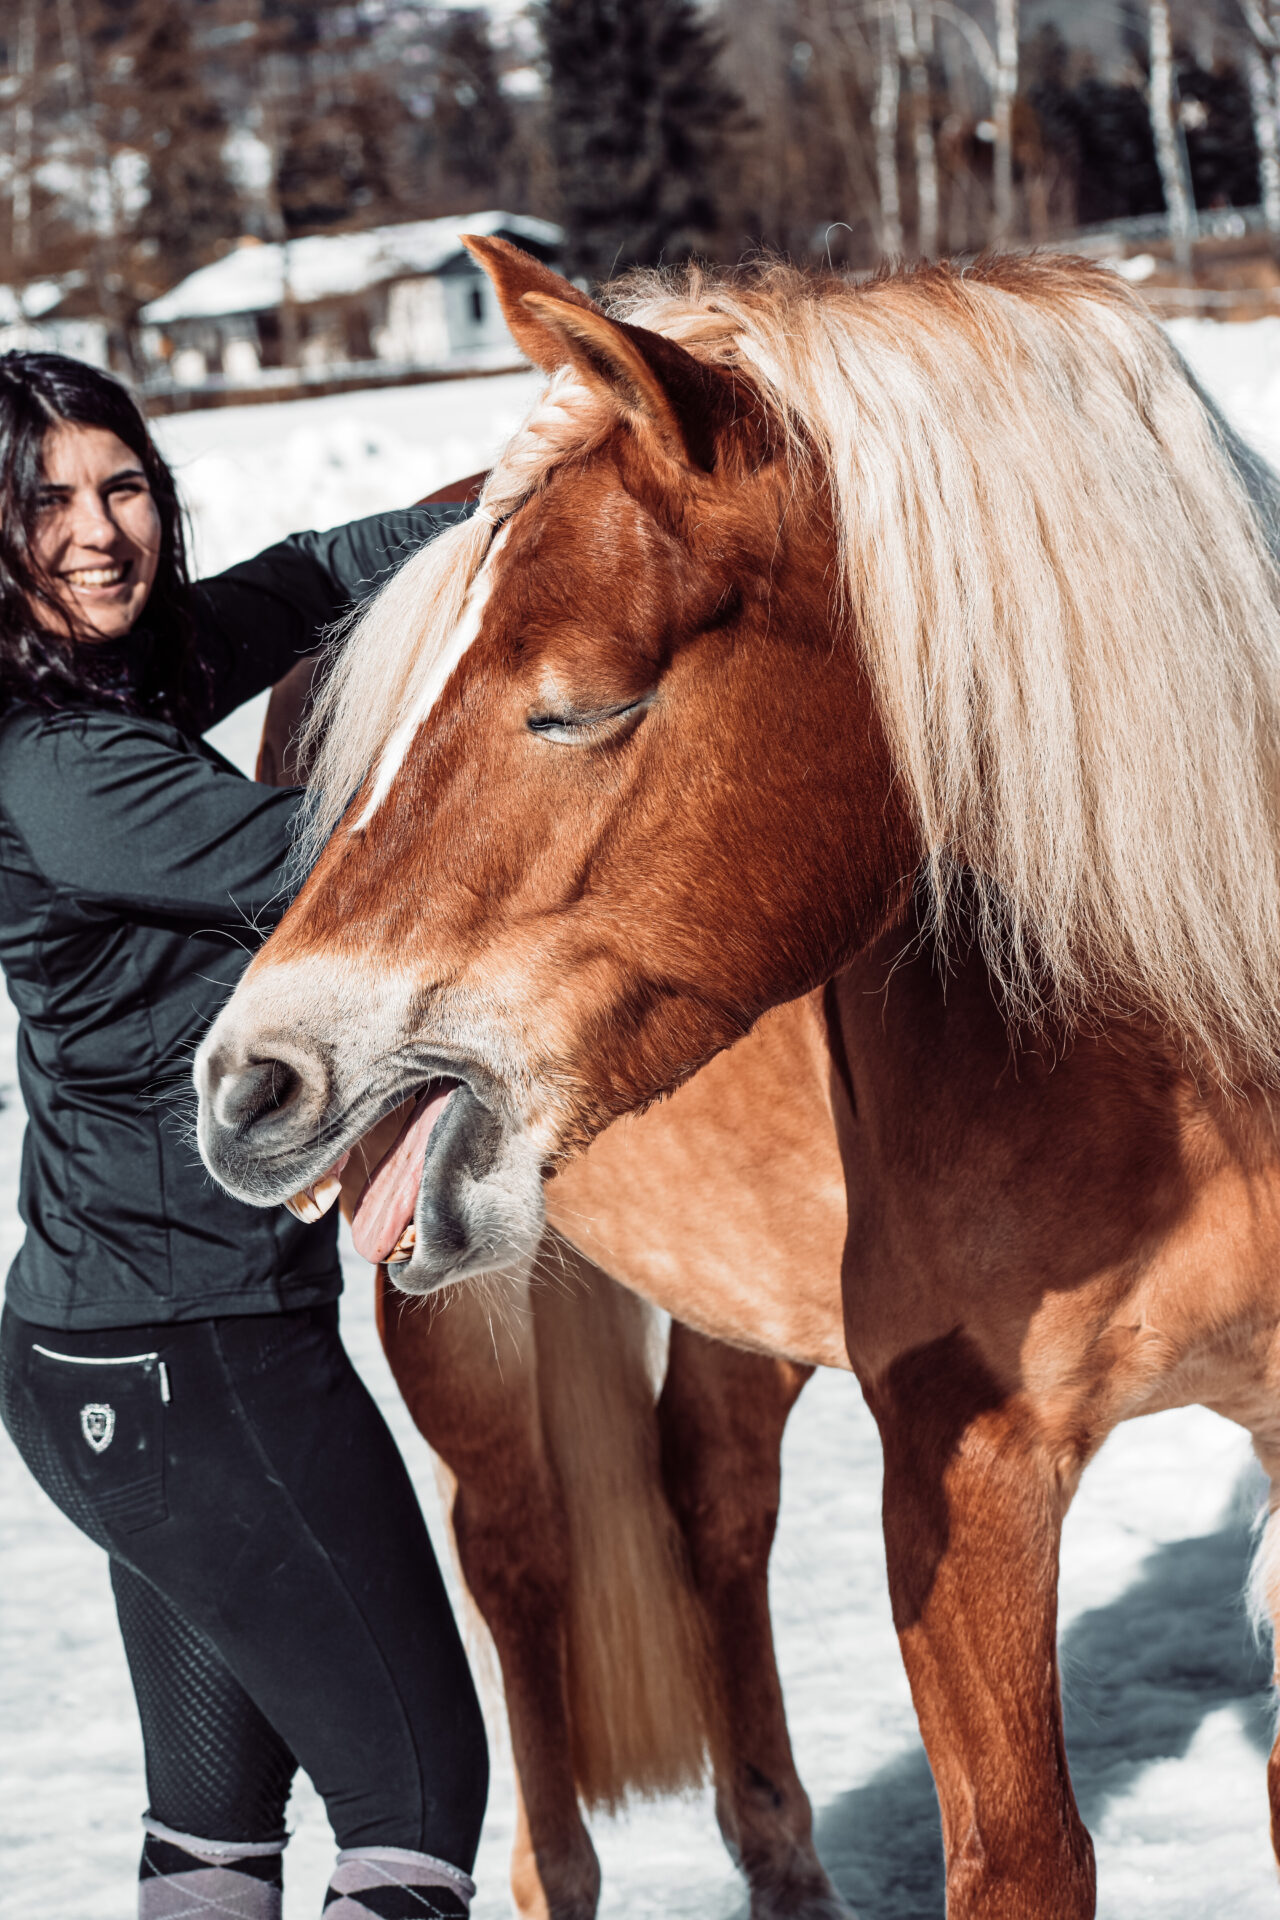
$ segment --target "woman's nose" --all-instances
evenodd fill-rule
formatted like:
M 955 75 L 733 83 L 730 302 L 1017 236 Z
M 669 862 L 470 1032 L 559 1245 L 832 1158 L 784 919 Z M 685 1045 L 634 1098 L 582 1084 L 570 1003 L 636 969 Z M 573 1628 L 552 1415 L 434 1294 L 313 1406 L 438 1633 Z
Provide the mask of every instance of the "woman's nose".
M 75 544 L 95 548 L 114 546 L 121 536 L 121 531 L 96 489 L 77 493 L 73 500 L 70 518 L 70 530 Z

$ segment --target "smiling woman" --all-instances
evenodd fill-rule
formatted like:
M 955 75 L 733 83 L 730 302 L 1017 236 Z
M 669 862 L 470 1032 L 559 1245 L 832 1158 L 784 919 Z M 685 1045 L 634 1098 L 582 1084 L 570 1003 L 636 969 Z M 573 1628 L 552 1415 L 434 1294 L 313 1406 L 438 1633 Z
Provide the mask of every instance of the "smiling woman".
M 44 479 L 38 494 L 39 515 L 33 544 L 36 563 L 55 596 L 56 607 L 76 641 L 91 643 L 123 636 L 137 623 L 155 582 L 164 532 L 147 473 L 135 453 L 111 429 L 58 426 L 47 433 L 43 451 Z M 38 600 L 31 609 L 38 618 L 42 610 Z
M 299 793 L 248 782 L 200 737 L 212 725 L 316 650 L 327 628 L 455 513 L 429 504 L 320 533 L 300 533 L 214 578 L 188 583 L 174 483 L 128 393 L 107 375 L 54 354 L 0 355 L 0 970 L 20 1017 L 19 1071 L 27 1116 L 19 1204 L 27 1233 L 7 1278 L 0 1330 L 0 1417 L 35 1479 L 106 1554 L 142 1723 L 149 1798 L 138 1891 L 140 1920 L 196 1911 L 280 1920 L 285 1801 L 300 1764 L 322 1791 L 341 1849 L 325 1910 L 346 1920 L 466 1914 L 486 1784 L 485 1734 L 465 1658 L 407 1473 L 338 1336 L 335 1224 L 310 1234 L 282 1211 L 268 1218 L 212 1191 L 171 1097 L 204 1028 L 288 897 L 287 860 Z
M 114 382 L 62 356 L 17 352 L 0 356 L 0 706 L 15 696 L 50 704 L 75 699 L 97 707 L 128 709 L 140 693 L 151 711 L 182 726 L 200 719 L 208 693 L 191 612 L 181 510 L 172 479 L 127 394 Z M 115 645 L 135 630 L 145 608 L 148 628 L 166 633 L 164 652 L 136 648 L 127 670 Z

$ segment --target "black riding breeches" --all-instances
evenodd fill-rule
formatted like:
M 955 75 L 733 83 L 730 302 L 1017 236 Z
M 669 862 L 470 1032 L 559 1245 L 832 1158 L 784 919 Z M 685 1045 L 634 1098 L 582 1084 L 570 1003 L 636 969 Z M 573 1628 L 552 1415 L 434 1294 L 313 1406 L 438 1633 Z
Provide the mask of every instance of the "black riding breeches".
M 40 1329 L 6 1310 L 0 1329 L 0 1414 L 27 1466 L 65 1514 L 110 1554 L 113 1589 L 143 1727 L 151 1817 L 177 1832 L 246 1843 L 281 1838 L 291 1778 L 300 1763 L 319 1789 L 341 1847 L 387 1846 L 422 1851 L 469 1870 L 475 1857 L 487 1788 L 487 1752 L 478 1702 L 428 1534 L 400 1453 L 340 1341 L 336 1305 L 275 1314 L 79 1333 Z

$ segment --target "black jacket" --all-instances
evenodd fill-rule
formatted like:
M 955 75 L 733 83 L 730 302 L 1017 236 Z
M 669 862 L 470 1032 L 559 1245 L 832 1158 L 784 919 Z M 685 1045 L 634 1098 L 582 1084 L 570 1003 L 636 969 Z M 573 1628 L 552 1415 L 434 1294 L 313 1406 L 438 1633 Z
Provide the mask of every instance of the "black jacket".
M 229 1198 L 206 1174 L 193 1143 L 192 1053 L 257 944 L 284 911 L 283 868 L 299 793 L 250 783 L 206 744 L 164 723 L 121 713 L 15 704 L 0 716 L 0 965 L 20 1017 L 17 1065 L 28 1116 L 19 1195 L 27 1236 L 10 1270 L 6 1298 L 23 1319 L 52 1328 L 93 1328 L 271 1311 L 329 1300 L 340 1291 L 335 1224 L 304 1228 L 282 1209 L 256 1210 Z M 374 518 L 329 533 L 300 533 L 195 589 L 199 649 L 209 674 L 208 726 L 283 675 L 345 607 L 372 592 L 399 559 L 457 517 L 458 509 L 432 506 Z

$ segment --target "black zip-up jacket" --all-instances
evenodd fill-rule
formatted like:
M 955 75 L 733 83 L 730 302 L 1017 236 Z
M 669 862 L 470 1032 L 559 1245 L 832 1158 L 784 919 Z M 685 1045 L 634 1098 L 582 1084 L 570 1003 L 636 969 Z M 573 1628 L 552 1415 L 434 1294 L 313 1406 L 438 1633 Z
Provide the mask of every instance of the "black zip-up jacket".
M 0 965 L 20 1017 L 17 1066 L 28 1116 L 19 1199 L 27 1236 L 10 1270 L 6 1298 L 23 1319 L 52 1328 L 114 1327 L 306 1306 L 333 1299 L 341 1288 L 334 1221 L 308 1229 L 282 1209 L 250 1209 L 215 1186 L 199 1160 L 193 1137 L 192 1052 L 243 971 L 248 954 L 284 912 L 284 864 L 300 792 L 252 784 L 204 742 L 159 721 L 101 710 L 50 711 L 18 702 L 0 715 Z M 301 533 L 195 588 L 198 646 L 209 676 L 209 726 L 288 671 L 345 608 L 370 594 L 404 555 L 458 517 L 459 508 L 434 506 L 380 516 L 325 533 Z

